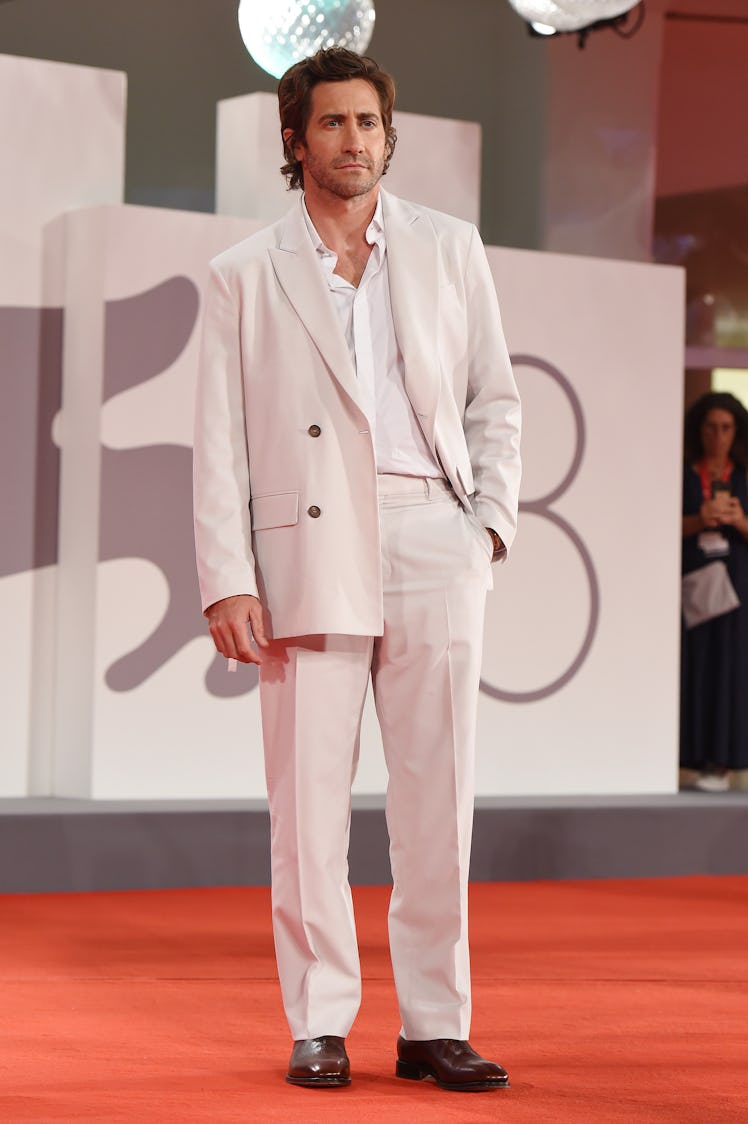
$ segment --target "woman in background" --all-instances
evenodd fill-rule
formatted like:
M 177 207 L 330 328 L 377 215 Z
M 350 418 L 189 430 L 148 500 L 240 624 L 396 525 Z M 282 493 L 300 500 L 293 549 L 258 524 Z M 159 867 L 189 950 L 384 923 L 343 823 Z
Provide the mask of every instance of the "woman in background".
M 689 629 L 683 629 L 681 677 L 681 768 L 697 772 L 694 787 L 705 792 L 721 792 L 729 789 L 729 771 L 748 768 L 748 412 L 732 394 L 711 392 L 698 399 L 686 413 L 683 521 L 683 574 L 690 573 L 722 557 L 741 606 Z

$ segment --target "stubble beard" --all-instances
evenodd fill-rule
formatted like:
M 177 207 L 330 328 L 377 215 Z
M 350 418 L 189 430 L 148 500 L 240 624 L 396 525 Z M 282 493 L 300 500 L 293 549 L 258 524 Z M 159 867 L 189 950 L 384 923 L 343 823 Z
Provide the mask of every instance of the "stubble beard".
M 384 171 L 384 157 L 377 161 L 367 159 L 357 161 L 369 174 L 362 176 L 354 175 L 323 163 L 307 156 L 305 175 L 310 175 L 319 188 L 343 199 L 348 199 L 367 194 L 379 183 Z

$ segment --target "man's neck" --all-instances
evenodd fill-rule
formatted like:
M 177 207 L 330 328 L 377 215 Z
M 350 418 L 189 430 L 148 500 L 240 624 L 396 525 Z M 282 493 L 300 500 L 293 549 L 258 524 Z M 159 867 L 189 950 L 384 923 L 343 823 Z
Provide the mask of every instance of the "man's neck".
M 345 254 L 366 243 L 366 232 L 375 212 L 379 195 L 379 185 L 364 195 L 346 199 L 320 189 L 314 184 L 305 189 L 305 201 L 308 213 L 317 232 L 326 246 L 338 255 Z

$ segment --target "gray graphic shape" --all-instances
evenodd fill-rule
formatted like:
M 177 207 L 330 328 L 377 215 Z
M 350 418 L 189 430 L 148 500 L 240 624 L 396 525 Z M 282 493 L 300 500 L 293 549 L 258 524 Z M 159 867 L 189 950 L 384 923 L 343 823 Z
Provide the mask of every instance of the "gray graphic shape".
M 59 489 L 59 452 L 51 437 L 52 422 L 61 405 L 63 310 L 55 308 L 1 307 L 0 312 L 0 376 L 2 380 L 2 406 L 0 416 L 0 577 L 54 564 L 57 560 Z
M 551 505 L 563 495 L 573 482 L 582 464 L 586 440 L 586 427 L 581 403 L 571 382 L 558 368 L 543 359 L 530 355 L 521 354 L 510 357 L 515 368 L 522 366 L 540 370 L 553 379 L 565 394 L 573 414 L 575 425 L 575 445 L 571 463 L 560 482 L 545 495 L 537 499 L 518 504 L 520 511 L 540 516 L 559 528 L 570 540 L 579 554 L 586 574 L 589 590 L 589 612 L 587 626 L 578 653 L 564 672 L 551 682 L 533 690 L 520 692 L 506 691 L 482 679 L 480 685 L 481 692 L 501 701 L 519 703 L 530 703 L 551 696 L 568 684 L 576 675 L 590 652 L 598 626 L 600 611 L 600 588 L 592 557 L 580 535 L 566 520 L 551 509 Z
M 102 449 L 101 474 L 100 557 L 103 561 L 135 557 L 150 561 L 162 571 L 168 583 L 169 599 L 166 613 L 143 643 L 110 665 L 104 679 L 113 691 L 123 692 L 136 689 L 193 638 L 206 636 L 206 623 L 200 612 L 195 570 L 192 524 L 191 451 L 183 446 L 164 444 L 121 450 Z M 192 337 L 199 310 L 199 292 L 187 277 L 172 277 L 151 289 L 122 300 L 107 302 L 105 316 L 105 347 L 104 400 L 156 377 L 176 361 Z M 209 692 L 222 698 L 247 693 L 257 685 L 257 668 L 241 666 L 236 675 L 226 675 L 224 658 L 216 655 L 207 671 L 205 682 Z M 134 600 L 139 594 L 135 587 L 131 595 Z

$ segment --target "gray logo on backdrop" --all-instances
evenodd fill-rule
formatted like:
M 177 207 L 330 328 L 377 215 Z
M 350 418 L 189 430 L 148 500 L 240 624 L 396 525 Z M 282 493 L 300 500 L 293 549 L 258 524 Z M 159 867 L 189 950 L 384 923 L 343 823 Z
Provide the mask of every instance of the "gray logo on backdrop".
M 193 638 L 206 636 L 205 621 L 200 613 L 195 574 L 191 503 L 191 450 L 180 445 L 164 444 L 121 450 L 101 449 L 100 560 L 140 557 L 158 566 L 167 580 L 170 598 L 166 612 L 142 644 L 113 663 L 106 672 L 106 682 L 115 692 L 136 689 Z M 36 309 L 0 307 L 0 352 L 5 393 L 0 422 L 0 577 L 54 564 L 57 558 L 60 453 L 51 437 L 52 422 L 61 405 L 61 360 L 63 313 L 59 308 Z M 150 290 L 106 305 L 103 401 L 158 376 L 176 361 L 191 337 L 198 317 L 199 295 L 195 285 L 186 277 L 172 277 Z M 237 675 L 225 675 L 225 661 L 216 654 L 206 672 L 206 687 L 213 694 L 222 697 L 246 693 L 257 685 L 257 669 L 241 666 Z
M 103 561 L 136 556 L 157 564 L 167 579 L 170 600 L 162 619 L 142 644 L 113 663 L 106 671 L 105 681 L 112 690 L 123 692 L 137 688 L 192 639 L 206 636 L 206 623 L 199 611 L 199 597 L 196 584 L 192 522 L 191 450 L 181 445 L 165 444 L 122 450 L 102 449 L 100 556 Z M 151 290 L 106 305 L 104 401 L 157 376 L 176 361 L 190 340 L 199 312 L 199 291 L 188 277 L 172 277 Z M 256 669 L 243 666 L 236 676 L 225 674 L 225 660 L 216 653 L 206 673 L 206 685 L 211 694 L 224 697 L 246 693 L 257 685 Z
M 592 646 L 599 620 L 600 606 L 599 584 L 591 555 L 576 529 L 565 519 L 552 509 L 552 505 L 566 492 L 576 477 L 582 464 L 586 438 L 585 423 L 581 403 L 570 381 L 557 367 L 535 356 L 521 354 L 511 356 L 513 367 L 529 367 L 543 372 L 556 382 L 569 401 L 575 424 L 575 448 L 569 468 L 558 484 L 545 495 L 535 500 L 520 503 L 520 511 L 536 515 L 549 521 L 567 536 L 580 556 L 585 572 L 589 589 L 589 613 L 585 633 L 578 652 L 565 671 L 550 682 L 535 689 L 524 691 L 509 691 L 481 679 L 482 692 L 502 701 L 521 703 L 533 702 L 548 697 L 561 689 L 573 679 L 586 659 Z
M 101 474 L 100 558 L 104 561 L 136 557 L 155 563 L 165 575 L 169 591 L 168 609 L 143 643 L 114 662 L 106 671 L 106 682 L 113 691 L 135 690 L 192 639 L 205 636 L 205 622 L 199 611 L 195 576 L 191 504 L 191 451 L 183 446 L 164 444 L 121 450 L 102 448 Z M 0 350 L 6 392 L 0 425 L 0 577 L 49 565 L 57 561 L 59 453 L 51 438 L 51 425 L 61 403 L 62 310 L 0 307 Z M 152 289 L 106 305 L 104 401 L 158 376 L 178 359 L 192 335 L 199 311 L 199 292 L 187 277 L 172 277 Z M 548 520 L 570 539 L 581 559 L 589 586 L 589 615 L 582 645 L 567 669 L 552 682 L 524 692 L 508 691 L 483 679 L 481 691 L 505 702 L 532 702 L 557 692 L 573 678 L 590 652 L 597 626 L 600 608 L 599 584 L 589 551 L 577 531 L 551 507 L 572 484 L 581 466 L 586 439 L 582 406 L 568 378 L 550 363 L 531 355 L 515 355 L 512 363 L 542 371 L 556 382 L 569 400 L 577 433 L 572 461 L 562 480 L 542 498 L 520 504 L 520 510 Z M 246 694 L 257 686 L 257 667 L 240 665 L 237 675 L 225 675 L 225 660 L 216 654 L 207 670 L 205 682 L 209 693 L 224 697 Z

